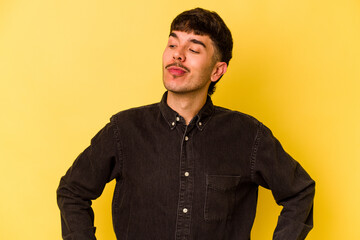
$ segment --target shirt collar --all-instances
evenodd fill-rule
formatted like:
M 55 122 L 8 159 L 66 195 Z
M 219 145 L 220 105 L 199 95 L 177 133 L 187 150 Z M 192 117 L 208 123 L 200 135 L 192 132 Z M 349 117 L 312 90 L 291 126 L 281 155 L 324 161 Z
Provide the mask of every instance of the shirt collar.
M 183 118 L 175 111 L 168 106 L 167 101 L 167 92 L 165 92 L 159 105 L 160 109 L 161 112 L 166 121 L 171 129 L 173 130 L 176 126 Z M 210 97 L 211 96 L 207 96 L 207 98 L 206 102 L 192 121 L 195 121 L 196 125 L 199 129 L 200 130 L 202 130 L 210 119 L 214 111 L 214 106 Z

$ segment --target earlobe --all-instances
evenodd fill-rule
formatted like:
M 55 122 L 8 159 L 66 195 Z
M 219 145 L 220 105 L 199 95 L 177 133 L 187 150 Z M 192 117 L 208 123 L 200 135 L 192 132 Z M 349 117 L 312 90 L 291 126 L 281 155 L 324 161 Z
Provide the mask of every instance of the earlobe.
M 211 76 L 211 81 L 214 82 L 218 81 L 218 80 L 222 75 L 226 73 L 227 69 L 227 64 L 224 62 L 217 62 L 214 68 L 213 74 Z

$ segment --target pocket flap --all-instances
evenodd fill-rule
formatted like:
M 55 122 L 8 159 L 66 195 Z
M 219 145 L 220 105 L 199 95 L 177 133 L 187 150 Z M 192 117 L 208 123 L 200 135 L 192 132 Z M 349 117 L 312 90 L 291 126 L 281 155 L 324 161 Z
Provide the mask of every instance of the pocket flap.
M 206 175 L 206 184 L 210 187 L 216 190 L 223 191 L 231 190 L 235 189 L 238 185 L 241 179 L 241 176 L 223 175 Z

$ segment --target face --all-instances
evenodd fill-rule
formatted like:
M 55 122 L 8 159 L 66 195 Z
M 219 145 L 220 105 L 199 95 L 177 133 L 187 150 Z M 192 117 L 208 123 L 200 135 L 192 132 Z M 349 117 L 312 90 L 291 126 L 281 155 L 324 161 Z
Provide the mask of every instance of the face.
M 169 37 L 168 43 L 163 54 L 163 81 L 165 87 L 169 92 L 183 94 L 193 92 L 207 92 L 209 86 L 211 81 L 217 81 L 218 77 L 216 77 L 217 66 L 219 62 L 216 61 L 215 50 L 212 40 L 207 36 L 196 35 L 192 33 L 188 33 L 179 31 L 173 31 Z

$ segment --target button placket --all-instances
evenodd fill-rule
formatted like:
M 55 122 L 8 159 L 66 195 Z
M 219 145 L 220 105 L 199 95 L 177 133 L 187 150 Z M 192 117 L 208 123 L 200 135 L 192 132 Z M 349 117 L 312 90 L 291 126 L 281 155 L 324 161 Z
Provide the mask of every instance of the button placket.
M 178 209 L 177 221 L 176 226 L 176 239 L 187 239 L 190 234 L 190 229 L 192 213 L 191 207 L 192 208 L 194 180 L 192 175 L 190 175 L 191 170 L 192 171 L 194 163 L 193 164 L 193 159 L 192 142 L 191 144 L 189 133 L 195 129 L 194 124 L 185 127 L 183 134 L 183 140 L 181 143 L 180 169 L 181 174 L 180 177 L 180 183 Z

